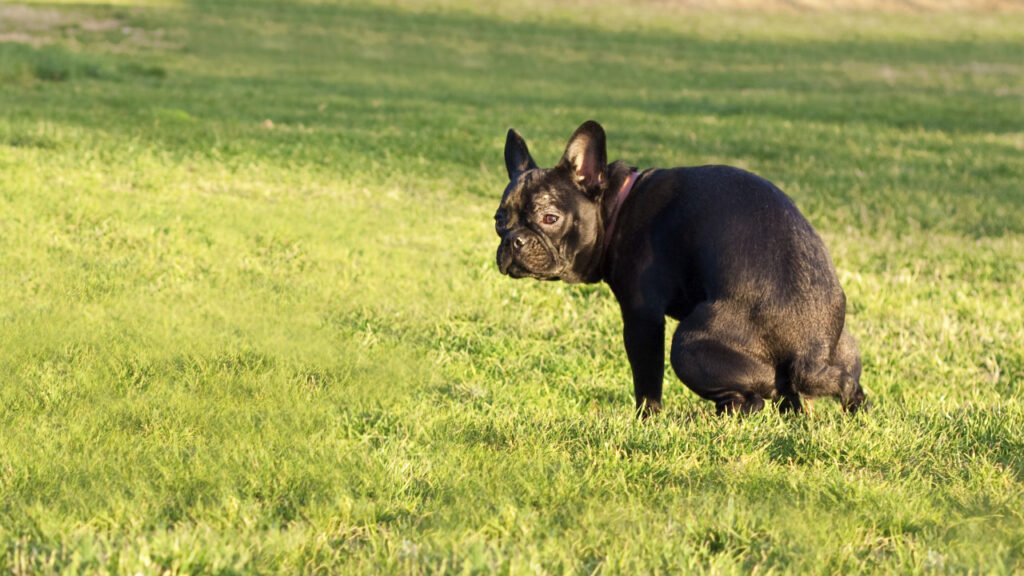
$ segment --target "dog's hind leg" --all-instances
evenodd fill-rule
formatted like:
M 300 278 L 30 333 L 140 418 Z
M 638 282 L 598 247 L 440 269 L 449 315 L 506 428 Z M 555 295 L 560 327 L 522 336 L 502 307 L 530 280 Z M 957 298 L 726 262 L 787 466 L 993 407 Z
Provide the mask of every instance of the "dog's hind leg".
M 859 383 L 861 368 L 859 350 L 855 341 L 849 333 L 844 329 L 840 336 L 835 352 L 830 359 L 825 346 L 818 346 L 810 352 L 796 358 L 792 363 L 793 382 L 796 390 L 810 397 L 831 396 L 839 399 L 844 409 L 852 413 L 859 409 L 865 397 Z
M 750 413 L 760 411 L 764 405 L 763 398 L 772 396 L 775 385 L 775 367 L 759 347 L 756 332 L 743 314 L 731 313 L 727 304 L 706 302 L 699 305 L 679 325 L 673 337 L 671 353 L 671 364 L 676 374 L 689 388 L 702 397 L 715 402 L 718 413 Z
M 798 414 L 803 412 L 804 408 L 799 394 L 793 386 L 792 377 L 787 366 L 777 367 L 775 386 L 775 394 L 774 399 L 780 413 L 793 413 Z
M 840 400 L 844 408 L 849 412 L 854 413 L 863 406 L 867 406 L 864 393 L 860 383 L 862 367 L 860 351 L 856 341 L 844 327 L 839 340 L 832 363 L 843 369 L 843 376 L 840 383 Z

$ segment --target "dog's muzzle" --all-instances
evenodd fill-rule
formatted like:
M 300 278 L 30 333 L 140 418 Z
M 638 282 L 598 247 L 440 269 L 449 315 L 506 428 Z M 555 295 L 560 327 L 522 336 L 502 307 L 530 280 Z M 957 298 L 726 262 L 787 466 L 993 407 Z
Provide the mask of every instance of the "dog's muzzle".
M 509 232 L 503 239 L 498 249 L 496 259 L 499 270 L 504 274 L 514 278 L 531 277 L 542 279 L 548 279 L 552 277 L 551 270 L 556 266 L 557 260 L 551 247 L 547 246 L 543 240 L 535 234 L 520 232 Z

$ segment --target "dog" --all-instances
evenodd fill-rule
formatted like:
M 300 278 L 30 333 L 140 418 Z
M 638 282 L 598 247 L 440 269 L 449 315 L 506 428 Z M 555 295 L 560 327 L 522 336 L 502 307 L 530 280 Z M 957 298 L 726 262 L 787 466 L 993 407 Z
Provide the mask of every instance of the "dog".
M 645 418 L 662 408 L 666 316 L 679 321 L 671 342 L 670 363 L 677 377 L 700 397 L 715 402 L 717 414 L 759 412 L 770 399 L 781 412 L 802 412 L 801 398 L 836 397 L 846 411 L 854 414 L 866 399 L 860 384 L 861 364 L 859 347 L 845 327 L 846 298 L 824 243 L 790 198 L 768 180 L 734 167 L 715 165 L 639 171 L 622 161 L 607 163 L 605 130 L 595 121 L 587 121 L 573 133 L 557 166 L 539 169 L 519 132 L 508 130 L 504 153 L 509 180 L 494 218 L 500 242 L 496 259 L 500 272 L 511 277 L 583 283 L 606 282 L 620 304 L 625 348 L 631 368 L 636 411 Z

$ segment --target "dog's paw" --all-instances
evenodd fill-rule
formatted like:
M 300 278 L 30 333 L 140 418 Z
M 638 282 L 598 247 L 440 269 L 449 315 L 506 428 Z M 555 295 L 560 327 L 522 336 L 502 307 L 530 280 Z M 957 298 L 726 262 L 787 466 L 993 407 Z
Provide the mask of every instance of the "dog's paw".
M 661 402 L 657 400 L 644 399 L 636 406 L 636 414 L 639 419 L 644 420 L 661 412 L 662 408 Z
M 862 394 L 861 397 L 843 406 L 844 410 L 851 415 L 857 414 L 859 412 L 868 412 L 872 407 L 872 403 L 868 400 L 864 399 Z

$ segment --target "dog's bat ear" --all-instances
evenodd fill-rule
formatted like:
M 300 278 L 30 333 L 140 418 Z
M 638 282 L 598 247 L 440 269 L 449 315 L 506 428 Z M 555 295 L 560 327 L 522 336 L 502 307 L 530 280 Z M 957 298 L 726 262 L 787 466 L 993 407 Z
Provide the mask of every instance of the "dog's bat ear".
M 538 168 L 531 155 L 524 140 L 514 129 L 509 129 L 507 135 L 504 154 L 506 165 L 510 180 L 513 180 L 518 173 L 528 170 Z
M 573 173 L 575 181 L 586 191 L 591 192 L 603 189 L 607 182 L 607 163 L 605 133 L 600 124 L 594 121 L 586 121 L 573 134 L 569 140 L 563 157 L 560 163 L 566 165 Z

